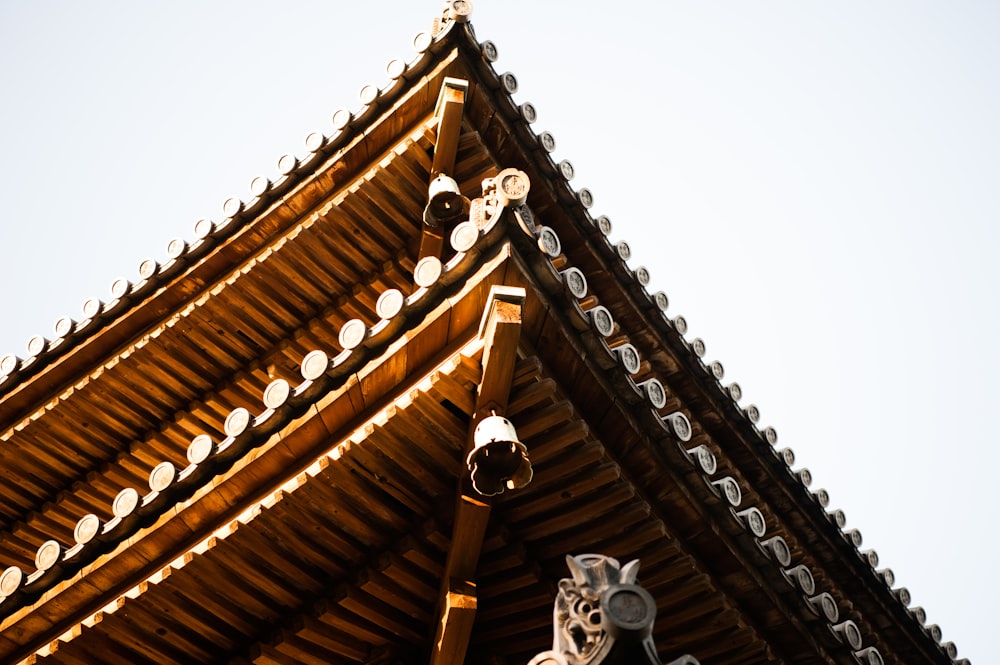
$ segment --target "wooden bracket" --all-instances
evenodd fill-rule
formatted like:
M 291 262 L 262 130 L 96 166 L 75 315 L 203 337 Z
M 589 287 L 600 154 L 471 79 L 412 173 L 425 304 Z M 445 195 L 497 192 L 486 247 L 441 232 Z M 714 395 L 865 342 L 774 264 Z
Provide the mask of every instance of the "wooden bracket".
M 431 180 L 443 173 L 450 175 L 454 173 L 465 101 L 468 90 L 468 81 L 447 77 L 443 81 L 435 109 L 435 117 L 438 121 L 437 135 L 431 170 Z
M 521 327 L 521 321 L 525 292 L 523 288 L 493 285 L 479 330 L 479 335 L 485 342 L 483 356 L 483 375 L 477 394 L 477 410 L 473 416 L 476 421 L 489 414 L 492 409 L 502 414 L 506 409 L 516 359 L 516 353 Z M 472 440 L 470 436 L 466 453 L 471 450 Z
M 437 121 L 437 132 L 430 176 L 431 182 L 441 174 L 449 175 L 454 172 L 465 101 L 468 90 L 468 82 L 464 80 L 448 77 L 443 82 L 435 108 L 435 117 Z M 423 224 L 422 228 L 418 260 L 430 256 L 441 257 L 444 240 L 444 229 Z
M 456 509 L 450 548 L 448 552 L 438 605 L 439 622 L 437 626 L 430 665 L 455 665 L 464 661 L 472 631 L 476 611 L 475 574 L 490 515 L 491 505 L 489 499 L 474 492 L 468 475 L 463 474 L 459 482 Z M 508 402 L 521 327 L 525 289 L 495 285 L 491 291 L 480 327 L 480 336 L 484 341 L 482 378 L 477 395 L 476 407 L 467 438 L 466 455 L 472 448 L 474 430 L 479 421 L 493 410 L 504 412 Z

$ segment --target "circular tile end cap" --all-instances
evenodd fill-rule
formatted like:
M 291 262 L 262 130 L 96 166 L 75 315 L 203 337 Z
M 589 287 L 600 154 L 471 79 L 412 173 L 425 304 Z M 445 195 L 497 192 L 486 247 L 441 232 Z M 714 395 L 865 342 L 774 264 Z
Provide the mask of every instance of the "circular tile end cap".
M 329 356 L 324 352 L 320 350 L 313 350 L 303 358 L 300 368 L 300 372 L 304 379 L 310 381 L 314 381 L 320 378 L 329 370 L 331 363 Z
M 74 529 L 74 539 L 77 544 L 83 545 L 91 541 L 100 532 L 101 524 L 100 518 L 94 514 L 88 514 L 81 518 L 77 523 Z
M 351 319 L 344 324 L 339 333 L 338 340 L 341 346 L 345 350 L 351 350 L 358 347 L 364 340 L 367 333 L 367 327 L 361 319 Z
M 685 442 L 690 441 L 692 434 L 692 430 L 690 422 L 686 416 L 680 412 L 675 412 L 663 417 L 663 421 L 668 427 L 676 439 Z
M 431 255 L 420 260 L 414 268 L 414 278 L 417 286 L 425 288 L 432 286 L 441 276 L 443 269 L 440 259 Z
M 20 587 L 24 580 L 24 575 L 22 570 L 16 566 L 10 566 L 0 574 L 0 597 L 8 597 L 14 594 Z
M 452 232 L 450 238 L 450 243 L 453 249 L 457 252 L 466 252 L 473 248 L 479 237 L 479 230 L 475 223 L 471 221 L 466 221 L 457 225 Z
M 236 407 L 227 417 L 224 424 L 224 430 L 228 436 L 235 437 L 243 433 L 249 426 L 252 418 L 248 410 L 243 407 Z
M 155 466 L 150 473 L 148 483 L 151 491 L 156 492 L 162 492 L 168 488 L 174 481 L 177 475 L 176 467 L 170 461 L 164 461 Z
M 481 51 L 484 58 L 487 62 L 493 63 L 498 60 L 498 49 L 495 43 L 489 40 L 481 42 Z
M 199 434 L 193 438 L 187 449 L 187 458 L 190 464 L 201 464 L 207 460 L 214 451 L 215 445 L 210 436 L 206 434 Z
M 283 379 L 274 379 L 265 389 L 263 396 L 263 400 L 265 407 L 272 409 L 276 409 L 283 405 L 291 393 L 291 389 L 289 383 Z
M 41 571 L 48 570 L 55 566 L 59 561 L 62 551 L 62 547 L 57 540 L 48 540 L 41 545 L 36 552 L 35 561 L 37 569 Z
M 140 498 L 138 492 L 133 488 L 126 488 L 119 492 L 113 502 L 112 507 L 113 514 L 119 518 L 125 518 L 135 510 L 139 503 Z
M 530 181 L 527 175 L 518 169 L 509 168 L 503 170 L 496 176 L 497 194 L 501 204 L 507 207 L 516 207 L 525 204 L 530 190 Z

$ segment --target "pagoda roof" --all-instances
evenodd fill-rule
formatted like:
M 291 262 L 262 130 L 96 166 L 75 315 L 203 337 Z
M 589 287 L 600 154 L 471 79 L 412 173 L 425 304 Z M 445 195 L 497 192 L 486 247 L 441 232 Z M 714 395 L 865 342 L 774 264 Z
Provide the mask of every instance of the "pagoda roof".
M 455 518 L 452 498 L 482 370 L 484 344 L 476 329 L 493 286 L 513 284 L 527 292 L 525 320 L 507 415 L 517 421 L 537 471 L 531 486 L 498 497 L 479 567 L 481 627 L 470 649 L 516 661 L 546 648 L 552 599 L 565 552 L 586 548 L 643 560 L 642 579 L 659 603 L 658 644 L 666 653 L 685 649 L 707 662 L 844 662 L 875 649 L 888 662 L 950 662 L 954 653 L 892 578 L 809 482 L 771 428 L 758 428 L 754 406 L 741 406 L 740 387 L 725 383 L 722 364 L 703 361 L 703 343 L 687 337 L 684 317 L 668 316 L 665 295 L 648 291 L 648 273 L 631 267 L 629 243 L 609 241 L 609 220 L 590 215 L 591 193 L 572 186 L 573 165 L 551 159 L 551 135 L 533 129 L 534 108 L 512 102 L 517 77 L 494 70 L 495 45 L 478 41 L 470 24 L 445 20 L 438 32 L 417 35 L 413 60 L 390 62 L 388 83 L 362 91 L 362 107 L 335 113 L 333 134 L 310 136 L 307 156 L 282 158 L 280 178 L 254 181 L 252 200 L 228 200 L 225 220 L 199 222 L 194 240 L 171 242 L 167 261 L 143 263 L 140 281 L 115 283 L 112 300 L 85 304 L 86 319 L 57 326 L 58 338 L 33 342 L 28 358 L 5 357 L 0 366 L 3 485 L 0 489 L 0 655 L 36 662 L 211 662 L 223 652 L 242 662 L 287 662 L 328 651 L 331 662 L 369 662 L 426 648 L 435 615 L 419 598 L 438 590 Z M 435 101 L 446 77 L 470 81 L 455 173 L 461 191 L 475 194 L 483 175 L 517 167 L 532 182 L 528 208 L 504 211 L 473 239 L 455 239 L 442 263 L 421 263 L 417 252 L 435 137 Z

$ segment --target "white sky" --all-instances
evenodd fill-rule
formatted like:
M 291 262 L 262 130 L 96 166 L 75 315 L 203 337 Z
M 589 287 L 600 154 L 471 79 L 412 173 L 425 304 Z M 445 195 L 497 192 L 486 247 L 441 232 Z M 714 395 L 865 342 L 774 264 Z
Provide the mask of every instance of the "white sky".
M 596 214 L 607 214 L 654 280 L 709 348 L 706 360 L 718 359 L 780 436 L 832 497 L 881 558 L 963 656 L 984 664 L 998 651 L 991 601 L 998 597 L 994 438 L 1000 330 L 996 289 L 1000 281 L 997 198 L 1000 181 L 1000 5 L 992 2 L 898 0 L 545 3 L 522 0 L 478 0 L 473 19 L 479 37 L 498 44 L 498 71 L 512 70 L 522 85 L 514 99 L 536 104 L 538 123 L 557 138 L 556 158 L 574 162 L 577 186 L 593 190 Z M 226 197 L 248 197 L 250 179 L 275 173 L 279 155 L 304 152 L 304 137 L 313 130 L 331 131 L 329 116 L 339 107 L 357 108 L 362 85 L 386 83 L 385 64 L 394 57 L 412 58 L 411 39 L 439 10 L 437 0 L 375 2 L 0 2 L 0 352 L 22 355 L 31 334 L 47 335 L 62 314 L 79 318 L 85 298 L 108 297 L 115 277 L 135 278 L 143 258 L 163 259 L 171 237 L 191 238 L 199 217 L 219 218 Z

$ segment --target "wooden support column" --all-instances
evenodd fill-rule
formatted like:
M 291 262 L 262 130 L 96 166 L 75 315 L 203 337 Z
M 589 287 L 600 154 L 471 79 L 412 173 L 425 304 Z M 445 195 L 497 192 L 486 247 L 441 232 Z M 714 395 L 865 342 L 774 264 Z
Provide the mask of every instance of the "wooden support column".
M 469 82 L 460 79 L 445 78 L 435 107 L 435 117 L 438 121 L 436 138 L 430 177 L 432 182 L 440 173 L 451 176 L 454 172 L 465 101 Z M 422 228 L 419 254 L 419 258 L 430 256 L 440 257 L 443 245 L 444 228 L 432 227 L 424 224 Z
M 464 661 L 474 622 L 477 605 L 475 574 L 491 510 L 490 500 L 474 491 L 468 474 L 463 474 L 459 484 L 451 544 L 447 557 L 438 606 L 439 622 L 436 629 L 430 665 L 458 665 Z M 522 321 L 522 312 L 525 293 L 523 289 L 495 285 L 491 292 L 480 328 L 480 336 L 484 341 L 482 381 L 477 392 L 476 408 L 467 438 L 466 455 L 474 448 L 474 429 L 479 421 L 495 412 L 502 414 L 506 409 L 511 385 Z

